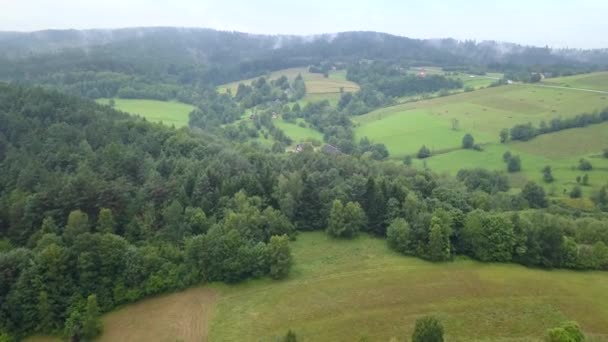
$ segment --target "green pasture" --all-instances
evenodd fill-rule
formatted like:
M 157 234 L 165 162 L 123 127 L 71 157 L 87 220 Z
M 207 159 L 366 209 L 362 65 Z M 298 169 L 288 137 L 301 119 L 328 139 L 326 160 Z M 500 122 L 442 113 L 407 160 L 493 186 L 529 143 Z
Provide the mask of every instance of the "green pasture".
M 485 264 L 463 259 L 451 263 L 435 264 L 394 253 L 387 248 L 384 240 L 362 236 L 352 241 L 337 241 L 330 239 L 323 233 L 303 233 L 293 245 L 295 264 L 289 279 L 282 281 L 259 280 L 237 285 L 214 285 L 220 294 L 211 320 L 209 336 L 210 341 L 226 341 L 249 340 L 270 341 L 292 329 L 304 341 L 409 341 L 415 320 L 423 315 L 434 314 L 443 321 L 447 341 L 515 341 L 540 341 L 547 329 L 567 320 L 577 320 L 587 332 L 601 338 L 608 337 L 608 273 L 535 270 L 516 265 L 502 264 Z
M 600 110 L 608 106 L 608 102 L 601 94 L 565 89 L 544 88 L 527 85 L 508 85 L 404 104 L 380 109 L 353 119 L 359 125 L 355 132 L 358 137 L 368 136 L 373 141 L 385 143 L 391 153 L 392 157 L 401 158 L 406 154 L 414 154 L 423 144 L 436 149 L 459 148 L 463 134 L 472 133 L 478 143 L 498 143 L 500 130 L 519 124 L 531 122 L 537 125 L 543 120 L 549 122 L 552 118 L 574 116 L 586 111 Z M 453 121 L 458 121 L 457 130 L 452 130 Z
M 296 143 L 308 141 L 315 140 L 323 141 L 323 134 L 313 128 L 309 128 L 306 122 L 306 127 L 302 127 L 297 124 L 304 121 L 300 119 L 295 123 L 287 122 L 281 119 L 273 120 L 274 125 L 280 129 Z
M 147 340 L 178 341 L 273 341 L 292 329 L 302 341 L 409 341 L 416 319 L 424 315 L 435 315 L 443 322 L 446 341 L 542 341 L 546 330 L 569 320 L 576 320 L 594 341 L 608 341 L 608 273 L 532 269 L 512 264 L 481 263 L 461 257 L 452 262 L 434 263 L 400 255 L 390 250 L 384 240 L 363 235 L 351 240 L 333 240 L 322 232 L 300 233 L 292 248 L 294 263 L 288 279 L 279 282 L 264 278 L 233 285 L 215 284 L 151 298 L 118 309 L 103 316 L 105 330 L 99 341 L 121 340 L 131 342 Z M 28 341 L 56 341 L 60 339 L 36 337 Z
M 180 103 L 180 102 L 137 99 L 114 99 L 116 109 L 129 113 L 141 116 L 152 122 L 161 122 L 168 125 L 173 125 L 176 127 L 181 127 L 188 126 L 190 112 L 194 110 L 195 107 L 188 104 Z M 103 104 L 109 104 L 109 99 L 98 99 L 97 102 Z
M 576 75 L 564 77 L 555 78 L 551 78 L 543 80 L 543 84 L 553 85 L 560 86 L 578 88 L 597 90 L 604 91 L 608 92 L 608 72 L 596 72 L 598 73 L 593 73 Z

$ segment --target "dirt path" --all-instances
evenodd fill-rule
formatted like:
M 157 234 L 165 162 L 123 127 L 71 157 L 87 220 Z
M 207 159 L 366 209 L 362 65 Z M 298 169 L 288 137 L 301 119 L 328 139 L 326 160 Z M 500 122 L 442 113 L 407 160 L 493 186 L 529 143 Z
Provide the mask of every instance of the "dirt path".
M 178 341 L 189 342 L 199 342 L 208 340 L 209 320 L 218 295 L 214 290 L 202 287 L 188 289 L 182 292 L 146 299 L 128 306 L 104 316 L 103 320 L 104 326 L 104 333 L 97 341 L 104 342 L 112 342 L 116 341 L 131 342 L 147 341 L 172 342 Z
M 555 85 L 537 84 L 530 84 L 537 87 L 553 88 L 558 89 L 573 90 L 589 92 L 603 94 L 608 94 L 608 91 L 597 90 L 593 89 L 580 88 L 572 87 L 559 86 Z

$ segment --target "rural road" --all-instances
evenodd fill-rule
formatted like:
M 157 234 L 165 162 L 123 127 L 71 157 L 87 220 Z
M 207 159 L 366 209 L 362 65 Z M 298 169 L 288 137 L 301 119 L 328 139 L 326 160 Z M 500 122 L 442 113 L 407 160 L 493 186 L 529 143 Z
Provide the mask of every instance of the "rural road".
M 536 84 L 530 84 L 537 87 L 542 87 L 559 89 L 574 90 L 604 94 L 608 94 L 608 91 L 596 90 L 592 89 L 580 88 L 573 87 L 557 86 L 552 85 Z

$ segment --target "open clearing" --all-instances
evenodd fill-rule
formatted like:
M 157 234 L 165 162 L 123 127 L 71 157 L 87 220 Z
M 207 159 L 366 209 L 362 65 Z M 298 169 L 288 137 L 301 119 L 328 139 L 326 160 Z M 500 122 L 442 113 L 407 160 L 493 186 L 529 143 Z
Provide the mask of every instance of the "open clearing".
M 502 159 L 502 154 L 507 151 L 520 155 L 522 162 L 522 172 L 511 175 L 513 187 L 521 187 L 528 179 L 543 184 L 541 169 L 547 165 L 552 166 L 556 182 L 544 185 L 553 196 L 564 197 L 576 183 L 576 177 L 588 173 L 591 185 L 583 187 L 586 197 L 594 190 L 608 182 L 608 160 L 599 156 L 608 145 L 608 123 L 566 130 L 540 136 L 527 142 L 498 143 L 501 128 L 510 128 L 517 124 L 532 123 L 537 126 L 543 120 L 547 122 L 554 118 L 564 118 L 608 107 L 607 95 L 570 89 L 560 89 L 531 85 L 515 84 L 409 103 L 380 109 L 359 117 L 355 117 L 357 138 L 368 136 L 372 141 L 386 144 L 392 158 L 400 159 L 407 155 L 415 155 L 421 146 L 425 145 L 433 151 L 435 155 L 423 161 L 416 160 L 415 165 L 421 167 L 425 165 L 436 172 L 454 174 L 460 169 L 481 167 L 489 169 L 506 170 L 506 166 Z M 483 152 L 460 150 L 462 138 L 466 133 L 471 133 L 484 148 Z M 589 172 L 583 172 L 576 169 L 579 159 L 583 157 L 589 159 L 595 168 Z M 600 79 L 608 85 L 608 73 L 579 75 L 595 80 Z M 457 130 L 452 129 L 453 121 L 457 121 Z
M 103 342 L 120 341 L 130 342 L 143 341 L 164 341 L 168 342 L 181 341 L 186 342 L 207 341 L 208 326 L 209 318 L 217 296 L 215 292 L 209 288 L 197 287 L 181 292 L 148 299 L 125 307 L 105 315 L 103 320 L 104 326 L 104 333 L 97 341 Z
M 368 136 L 373 141 L 385 143 L 392 157 L 400 158 L 407 154 L 416 153 L 422 144 L 439 149 L 458 148 L 465 133 L 472 133 L 478 143 L 497 143 L 500 130 L 518 124 L 530 122 L 537 125 L 543 120 L 548 121 L 557 117 L 571 117 L 586 111 L 600 110 L 608 106 L 608 101 L 604 95 L 568 90 L 535 87 L 528 85 L 511 85 L 484 89 L 477 91 L 399 105 L 380 109 L 353 119 L 359 126 L 356 131 L 358 137 Z M 458 131 L 452 131 L 452 120 L 458 120 Z M 425 131 L 433 134 L 424 134 L 424 138 L 410 132 L 423 132 Z
M 340 70 L 329 72 L 329 77 L 325 78 L 322 74 L 308 72 L 308 68 L 291 68 L 273 72 L 265 76 L 269 79 L 276 79 L 282 76 L 286 76 L 291 81 L 300 73 L 305 81 L 307 93 L 303 100 L 305 102 L 317 101 L 326 99 L 335 104 L 340 97 L 341 89 L 345 92 L 354 92 L 359 90 L 359 86 L 356 83 L 346 80 L 346 70 Z M 229 89 L 232 94 L 236 94 L 239 83 L 248 84 L 259 77 L 238 81 L 219 86 L 218 89 L 221 92 L 225 92 Z
M 154 100 L 132 99 L 114 99 L 116 109 L 129 113 L 139 115 L 152 122 L 161 122 L 168 125 L 175 125 L 176 128 L 188 126 L 189 119 L 189 115 L 196 107 L 184 103 Z M 108 104 L 110 99 L 100 99 L 96 102 L 103 104 Z
M 608 72 L 596 72 L 598 73 L 583 74 L 564 77 L 556 78 L 551 78 L 543 80 L 543 84 L 553 85 L 560 86 L 576 88 L 580 88 L 604 91 L 608 91 Z
M 346 341 L 367 338 L 371 341 L 409 340 L 416 318 L 428 314 L 436 315 L 443 321 L 448 341 L 492 340 L 515 341 L 540 341 L 546 330 L 568 320 L 577 320 L 586 332 L 595 336 L 600 341 L 608 341 L 608 272 L 585 272 L 529 269 L 518 265 L 481 263 L 462 258 L 453 262 L 436 264 L 415 258 L 402 256 L 389 250 L 384 240 L 362 236 L 351 241 L 333 240 L 321 232 L 301 233 L 292 245 L 295 263 L 289 278 L 283 281 L 261 279 L 234 285 L 217 284 L 194 288 L 178 293 L 148 299 L 104 315 L 105 331 L 100 341 L 252 341 L 270 341 L 292 329 L 305 341 Z
M 471 87 L 477 89 L 488 87 L 489 85 L 503 77 L 503 73 L 487 73 L 484 75 L 474 75 L 466 73 L 460 72 L 445 72 L 442 68 L 438 67 L 426 66 L 428 67 L 414 67 L 409 70 L 417 73 L 423 70 L 428 74 L 435 75 L 443 75 L 449 78 L 460 79 L 463 83 L 463 87 Z
M 301 119 L 299 119 L 294 123 L 287 122 L 281 119 L 273 121 L 274 125 L 280 129 L 296 143 L 305 142 L 313 140 L 323 141 L 323 134 L 315 129 L 308 127 L 308 124 Z M 299 126 L 299 123 L 304 123 L 306 127 Z

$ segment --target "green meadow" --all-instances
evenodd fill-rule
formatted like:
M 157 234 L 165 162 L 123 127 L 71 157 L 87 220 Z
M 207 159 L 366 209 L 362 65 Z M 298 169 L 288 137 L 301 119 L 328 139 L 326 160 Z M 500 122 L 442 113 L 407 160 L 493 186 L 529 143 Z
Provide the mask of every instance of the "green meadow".
M 131 342 L 147 340 L 170 341 L 273 341 L 292 328 L 303 341 L 409 341 L 416 319 L 424 315 L 436 315 L 443 322 L 447 341 L 542 341 L 545 331 L 568 320 L 576 320 L 594 341 L 608 341 L 608 273 L 532 269 L 512 264 L 479 263 L 462 257 L 452 262 L 434 263 L 400 255 L 390 250 L 384 240 L 363 235 L 351 240 L 333 240 L 321 232 L 301 233 L 292 245 L 294 265 L 288 279 L 281 281 L 260 279 L 234 285 L 216 284 L 189 289 L 182 292 L 150 298 L 106 314 L 103 319 L 105 330 L 99 341 L 121 340 Z M 28 341 L 59 341 L 51 338 L 36 337 Z
M 538 126 L 541 121 L 549 122 L 552 118 L 573 116 L 585 112 L 590 112 L 608 107 L 608 102 L 604 94 L 572 89 L 562 89 L 519 84 L 514 84 L 403 104 L 378 110 L 354 119 L 357 125 L 356 134 L 358 138 L 366 136 L 373 141 L 383 143 L 387 146 L 392 158 L 401 159 L 406 155 L 415 155 L 421 146 L 426 145 L 435 155 L 423 161 L 417 160 L 415 164 L 420 167 L 426 166 L 439 173 L 455 174 L 459 169 L 480 167 L 497 170 L 507 170 L 501 155 L 508 150 L 522 158 L 522 171 L 511 175 L 513 186 L 518 187 L 531 180 L 542 183 L 542 168 L 550 164 L 556 181 L 545 186 L 553 196 L 564 197 L 576 183 L 576 178 L 587 173 L 590 181 L 583 189 L 584 195 L 590 195 L 594 189 L 608 183 L 608 159 L 602 158 L 601 153 L 608 145 L 608 123 L 566 130 L 540 136 L 526 142 L 499 143 L 499 133 L 501 129 L 530 122 Z M 460 149 L 462 136 L 470 132 L 483 147 L 483 152 Z M 591 79 L 598 83 L 598 78 L 608 85 L 608 73 L 579 75 L 573 78 L 584 80 Z M 576 168 L 583 157 L 591 161 L 594 167 L 592 171 L 582 172 Z
M 596 72 L 598 73 L 583 74 L 570 76 L 566 77 L 556 78 L 551 78 L 543 80 L 543 84 L 554 85 L 568 87 L 590 89 L 608 92 L 608 72 Z
M 129 113 L 141 116 L 152 122 L 161 122 L 168 125 L 173 125 L 176 127 L 183 127 L 188 126 L 189 118 L 189 114 L 193 111 L 195 107 L 188 104 L 177 102 L 162 101 L 154 100 L 132 99 L 114 99 L 116 109 Z M 109 104 L 109 99 L 100 99 L 96 102 L 103 104 Z
M 323 141 L 323 135 L 318 131 L 312 128 L 308 127 L 308 124 L 301 119 L 294 123 L 287 122 L 281 119 L 273 121 L 274 125 L 280 129 L 296 143 L 309 141 L 316 140 Z M 298 124 L 304 122 L 307 127 L 302 127 Z

